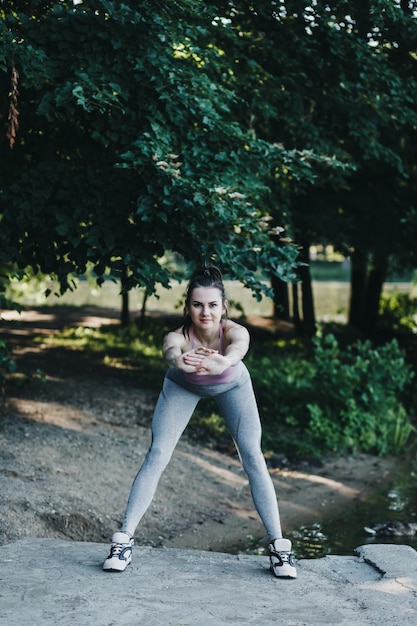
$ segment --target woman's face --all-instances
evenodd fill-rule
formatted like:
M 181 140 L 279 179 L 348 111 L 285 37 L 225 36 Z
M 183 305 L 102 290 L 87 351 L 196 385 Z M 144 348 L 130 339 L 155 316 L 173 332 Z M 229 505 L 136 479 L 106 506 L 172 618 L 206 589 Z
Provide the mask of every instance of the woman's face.
M 222 300 L 222 295 L 219 289 L 215 287 L 195 287 L 191 293 L 188 307 L 188 311 L 191 317 L 192 322 L 195 327 L 201 329 L 209 329 L 219 326 L 222 316 L 226 309 L 225 304 Z

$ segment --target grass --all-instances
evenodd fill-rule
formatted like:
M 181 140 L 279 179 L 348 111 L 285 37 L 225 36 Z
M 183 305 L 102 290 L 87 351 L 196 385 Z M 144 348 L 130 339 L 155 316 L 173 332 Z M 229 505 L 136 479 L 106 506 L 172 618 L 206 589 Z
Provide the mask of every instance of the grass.
M 126 328 L 119 326 L 111 325 L 98 328 L 82 327 L 73 327 L 65 329 L 59 333 L 51 335 L 47 338 L 43 336 L 39 338 L 40 342 L 53 346 L 66 347 L 73 350 L 81 350 L 94 358 L 102 361 L 104 365 L 124 371 L 127 377 L 134 375 L 141 385 L 156 389 L 159 387 L 166 371 L 166 366 L 161 356 L 162 339 L 168 328 L 162 319 L 147 318 L 145 326 L 141 329 L 135 323 Z

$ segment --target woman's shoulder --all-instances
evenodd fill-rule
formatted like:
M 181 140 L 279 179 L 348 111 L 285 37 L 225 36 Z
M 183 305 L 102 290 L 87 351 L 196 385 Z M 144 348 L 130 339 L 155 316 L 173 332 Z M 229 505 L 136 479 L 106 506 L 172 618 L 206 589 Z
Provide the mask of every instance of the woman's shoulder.
M 226 336 L 238 336 L 245 337 L 249 335 L 249 333 L 245 326 L 234 321 L 229 319 L 223 320 L 223 330 Z
M 177 345 L 181 345 L 185 343 L 188 339 L 183 331 L 183 326 L 177 327 L 179 328 L 172 329 L 168 331 L 164 338 L 164 343 L 171 343 Z

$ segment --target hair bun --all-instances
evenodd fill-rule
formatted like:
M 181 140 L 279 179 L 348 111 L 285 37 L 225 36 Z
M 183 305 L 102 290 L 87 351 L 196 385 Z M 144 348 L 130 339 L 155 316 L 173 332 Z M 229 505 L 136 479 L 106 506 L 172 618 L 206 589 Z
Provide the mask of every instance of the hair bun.
M 213 265 L 204 265 L 200 270 L 199 272 L 194 275 L 196 275 L 207 276 L 217 281 L 223 282 L 221 271 L 215 266 Z

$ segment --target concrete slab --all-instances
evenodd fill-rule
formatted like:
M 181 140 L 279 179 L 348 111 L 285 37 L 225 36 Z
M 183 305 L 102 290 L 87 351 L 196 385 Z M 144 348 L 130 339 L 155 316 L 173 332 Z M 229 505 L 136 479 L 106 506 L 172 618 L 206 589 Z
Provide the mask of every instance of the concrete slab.
M 381 545 L 361 546 L 353 556 L 330 556 L 320 559 L 298 561 L 298 580 L 279 580 L 270 575 L 268 559 L 264 557 L 144 547 L 135 547 L 133 564 L 123 573 L 104 573 L 100 567 L 107 551 L 107 545 L 49 539 L 27 539 L 0 547 L 0 624 L 10 626 L 175 626 L 268 626 L 282 623 L 288 626 L 307 626 L 319 624 L 359 626 L 364 625 L 417 625 L 417 601 L 416 552 L 408 546 Z

